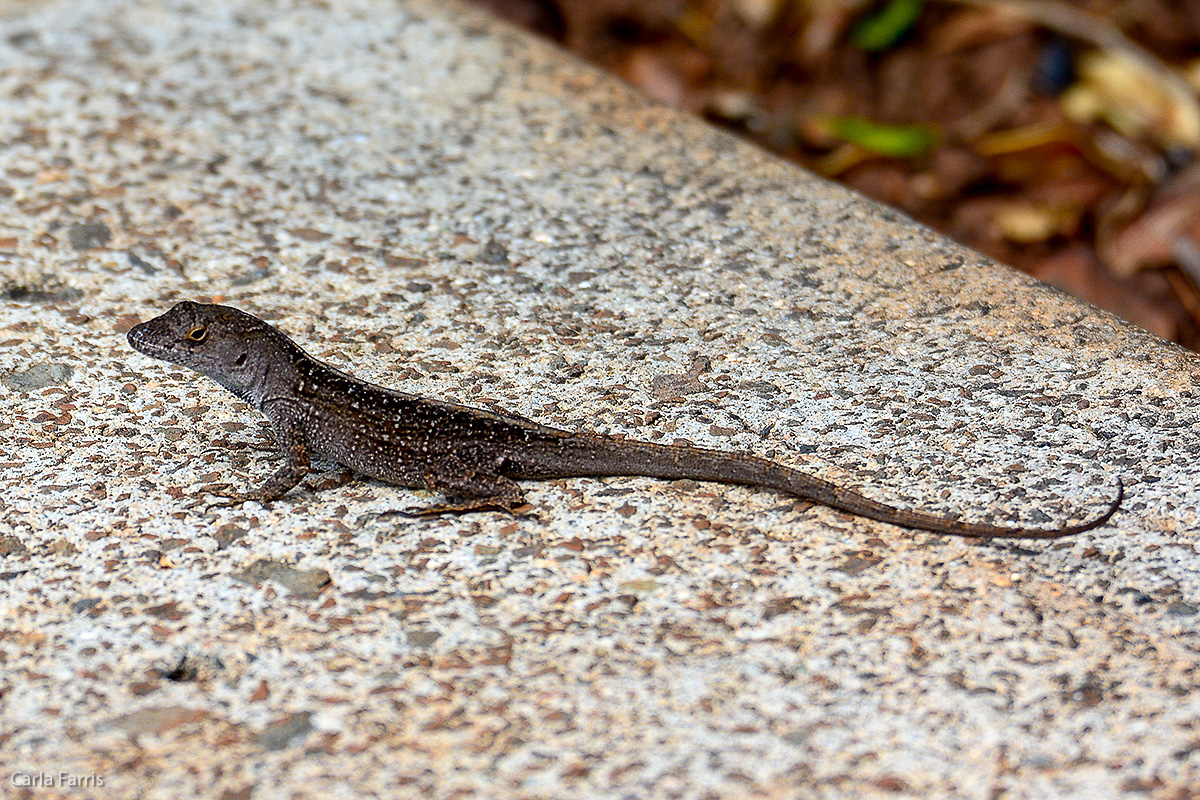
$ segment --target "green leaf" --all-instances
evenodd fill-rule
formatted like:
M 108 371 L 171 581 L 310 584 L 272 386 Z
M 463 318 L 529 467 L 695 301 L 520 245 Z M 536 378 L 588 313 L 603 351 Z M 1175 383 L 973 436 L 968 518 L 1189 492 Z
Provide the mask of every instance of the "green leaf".
M 860 146 L 876 154 L 897 157 L 911 157 L 920 155 L 930 150 L 937 142 L 938 137 L 936 129 L 927 125 L 893 125 L 878 123 L 859 117 L 840 117 L 829 120 L 829 132 L 835 137 Z
M 890 0 L 885 6 L 875 13 L 861 20 L 855 27 L 851 35 L 852 42 L 862 50 L 877 51 L 886 49 L 894 45 L 898 40 L 912 29 L 920 15 L 923 5 L 923 0 Z

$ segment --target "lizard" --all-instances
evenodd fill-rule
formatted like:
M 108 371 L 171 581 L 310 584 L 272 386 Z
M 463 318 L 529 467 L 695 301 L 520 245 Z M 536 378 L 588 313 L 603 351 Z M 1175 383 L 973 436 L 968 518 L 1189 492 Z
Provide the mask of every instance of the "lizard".
M 435 490 L 457 501 L 404 510 L 405 515 L 420 516 L 490 510 L 514 513 L 529 508 L 518 480 L 596 476 L 641 476 L 747 485 L 773 490 L 900 527 L 975 538 L 1049 539 L 1085 532 L 1106 523 L 1122 503 L 1125 488 L 1118 477 L 1115 496 L 1102 513 L 1085 522 L 1054 527 L 1030 527 L 979 522 L 887 505 L 857 491 L 757 455 L 676 444 L 664 444 L 552 427 L 522 417 L 414 395 L 367 383 L 310 355 L 279 329 L 248 313 L 229 306 L 182 301 L 163 314 L 129 329 L 128 344 L 143 354 L 186 367 L 212 379 L 265 416 L 284 463 L 258 487 L 239 494 L 224 484 L 203 490 L 236 503 L 252 500 L 267 503 L 285 495 L 305 477 L 316 454 L 370 477 L 411 488 Z

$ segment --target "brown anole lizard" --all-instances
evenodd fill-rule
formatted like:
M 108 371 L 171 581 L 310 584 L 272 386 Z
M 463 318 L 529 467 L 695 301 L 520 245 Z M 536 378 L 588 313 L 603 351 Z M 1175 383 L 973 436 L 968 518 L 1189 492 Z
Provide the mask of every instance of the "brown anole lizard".
M 310 356 L 276 327 L 232 307 L 185 302 L 129 331 L 127 340 L 137 351 L 205 374 L 266 416 L 285 463 L 258 488 L 243 494 L 206 489 L 237 501 L 275 501 L 299 483 L 310 469 L 310 454 L 323 456 L 369 476 L 408 487 L 436 490 L 460 502 L 408 510 L 407 514 L 424 515 L 493 509 L 512 512 L 526 504 L 517 480 L 591 476 L 640 476 L 708 481 L 768 488 L 894 525 L 947 534 L 987 538 L 1055 538 L 1089 530 L 1105 523 L 1120 506 L 1124 489 L 1118 480 L 1116 495 L 1103 513 L 1083 523 L 1044 528 L 998 525 L 897 508 L 787 466 L 753 455 L 679 445 L 666 445 L 554 428 L 523 418 L 412 395 L 363 382 Z

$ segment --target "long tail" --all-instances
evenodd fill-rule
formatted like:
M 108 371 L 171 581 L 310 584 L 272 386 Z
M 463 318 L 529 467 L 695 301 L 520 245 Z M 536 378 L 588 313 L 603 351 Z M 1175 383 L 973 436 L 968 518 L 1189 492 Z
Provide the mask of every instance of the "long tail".
M 998 525 L 985 522 L 972 522 L 921 511 L 900 509 L 872 499 L 854 490 L 841 487 L 796 469 L 756 456 L 690 447 L 578 434 L 559 440 L 553 453 L 543 453 L 537 463 L 518 470 L 513 477 L 555 477 L 635 475 L 668 479 L 689 479 L 770 488 L 857 515 L 900 526 L 951 535 L 981 538 L 1054 539 L 1087 531 L 1106 523 L 1120 506 L 1124 496 L 1123 482 L 1118 478 L 1115 496 L 1103 513 L 1085 522 L 1049 528 Z

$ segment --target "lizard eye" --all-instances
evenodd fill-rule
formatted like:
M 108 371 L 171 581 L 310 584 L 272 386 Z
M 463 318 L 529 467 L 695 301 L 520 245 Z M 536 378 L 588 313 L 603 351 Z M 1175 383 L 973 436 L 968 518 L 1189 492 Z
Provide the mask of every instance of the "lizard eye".
M 200 324 L 189 329 L 185 335 L 190 341 L 197 342 L 202 342 L 206 338 L 208 331 L 208 327 Z

